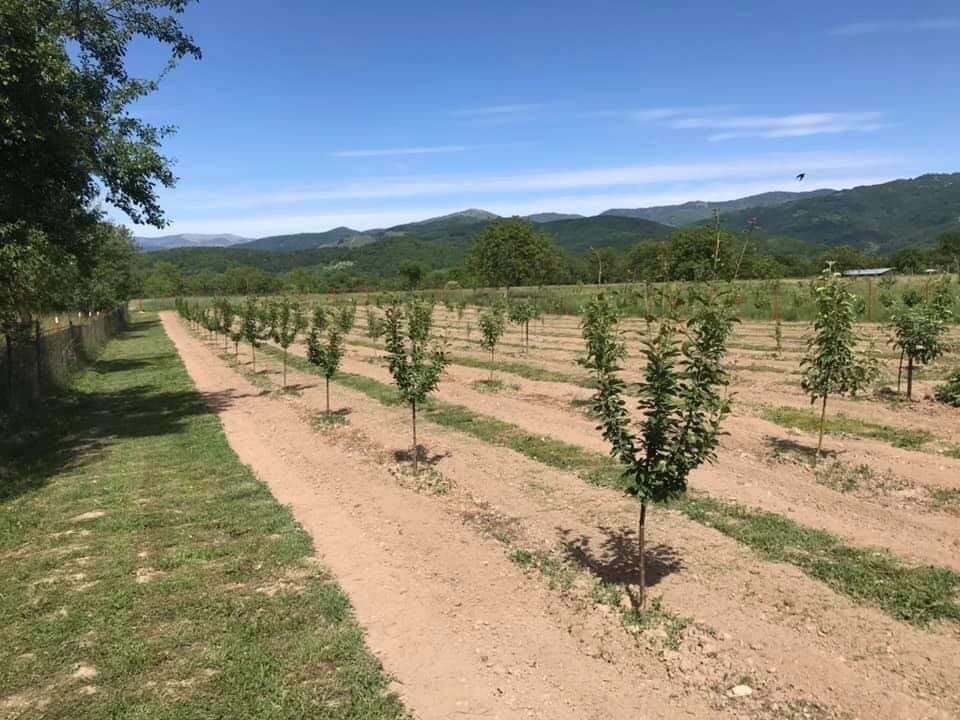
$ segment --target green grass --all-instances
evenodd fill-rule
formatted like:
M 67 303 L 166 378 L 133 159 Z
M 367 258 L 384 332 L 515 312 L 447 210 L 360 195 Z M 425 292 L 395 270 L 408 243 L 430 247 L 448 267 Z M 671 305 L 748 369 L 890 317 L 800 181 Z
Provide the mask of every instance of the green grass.
M 916 449 L 932 441 L 934 437 L 930 432 L 897 428 L 865 421 L 842 414 L 830 414 L 828 404 L 828 413 L 825 420 L 824 431 L 829 434 L 846 435 L 863 438 L 880 440 L 899 448 Z M 819 431 L 819 414 L 816 412 L 782 406 L 763 409 L 762 417 L 784 427 L 815 433 Z
M 697 495 L 686 498 L 673 505 L 687 516 L 746 544 L 767 560 L 790 563 L 839 592 L 861 602 L 876 606 L 898 619 L 921 625 L 940 619 L 960 621 L 960 576 L 947 569 L 930 566 L 910 566 L 881 549 L 851 547 L 827 532 L 803 526 L 781 516 Z
M 367 653 L 344 594 L 314 560 L 310 538 L 230 449 L 219 423 L 195 389 L 156 319 L 140 322 L 109 344 L 96 363 L 76 378 L 69 391 L 51 402 L 45 415 L 8 421 L 0 448 L 0 610 L 5 621 L 0 625 L 0 706 L 19 718 L 172 720 L 245 717 L 274 720 L 314 717 L 343 719 L 398 718 L 406 716 L 375 659 Z M 95 676 L 73 677 L 76 668 L 97 670 Z
M 781 516 L 692 493 L 684 500 L 672 503 L 669 507 L 752 548 L 763 558 L 795 565 L 809 575 L 857 601 L 878 607 L 897 619 L 921 625 L 940 619 L 960 621 L 960 575 L 944 568 L 911 565 L 882 550 L 849 546 L 833 535 L 801 525 Z M 623 474 L 620 466 L 607 456 L 547 437 L 529 433 L 510 423 L 476 413 L 463 406 L 430 400 L 421 416 L 438 424 L 467 434 L 490 444 L 508 448 L 553 468 L 575 472 L 586 481 L 604 487 L 623 488 Z M 347 374 L 338 374 L 335 380 L 389 405 L 398 401 L 394 388 L 374 380 Z M 303 358 L 291 358 L 291 365 L 311 373 L 316 370 Z

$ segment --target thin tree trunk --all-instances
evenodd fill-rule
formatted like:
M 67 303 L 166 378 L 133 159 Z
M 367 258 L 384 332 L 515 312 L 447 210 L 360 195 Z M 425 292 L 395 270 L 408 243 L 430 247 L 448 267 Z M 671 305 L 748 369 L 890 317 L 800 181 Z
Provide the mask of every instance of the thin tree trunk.
M 902 348 L 899 362 L 897 384 L 897 394 L 901 393 L 901 386 L 903 366 L 904 351 Z
M 645 530 L 646 508 L 646 499 L 641 500 L 641 507 L 638 525 L 638 541 L 640 578 L 639 587 L 639 609 L 643 610 L 645 606 L 646 588 L 645 555 Z
M 239 364 L 239 341 L 235 341 L 235 362 L 238 366 Z
M 330 380 L 329 376 L 325 376 L 326 386 L 326 414 L 329 415 L 330 413 Z
M 419 456 L 416 430 L 416 418 L 417 414 L 416 407 L 416 402 L 411 403 L 412 415 L 413 454 L 413 459 L 414 475 L 418 477 L 418 454 Z
M 827 403 L 827 395 L 824 393 L 822 401 L 822 406 L 819 425 L 819 435 L 817 448 L 813 463 L 815 467 L 820 456 L 821 452 L 824 433 L 825 416 Z
M 256 364 L 255 346 L 251 342 L 252 362 L 252 372 L 256 372 Z
M 912 399 L 912 379 L 914 366 L 913 357 L 908 355 L 907 372 L 907 398 L 908 400 Z
M 286 390 L 287 380 L 287 351 L 284 347 L 283 360 L 283 389 Z

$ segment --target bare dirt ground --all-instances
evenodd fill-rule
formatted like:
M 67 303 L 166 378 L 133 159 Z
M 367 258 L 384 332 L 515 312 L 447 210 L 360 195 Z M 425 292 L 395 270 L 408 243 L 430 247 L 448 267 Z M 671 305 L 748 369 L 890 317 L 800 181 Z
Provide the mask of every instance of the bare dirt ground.
M 952 626 L 920 630 L 853 603 L 790 566 L 766 563 L 731 539 L 669 511 L 655 511 L 648 541 L 655 549 L 653 593 L 663 601 L 664 622 L 640 628 L 625 625 L 618 610 L 601 598 L 607 589 L 634 581 L 636 504 L 615 492 L 589 486 L 572 474 L 549 469 L 518 454 L 425 422 L 420 434 L 429 460 L 427 481 L 412 479 L 401 462 L 409 431 L 407 410 L 387 407 L 337 385 L 333 398 L 349 424 L 319 433 L 310 428 L 324 401 L 318 378 L 291 371 L 288 377 L 301 394 L 276 397 L 256 388 L 217 357 L 219 351 L 189 334 L 171 314 L 163 322 L 202 392 L 234 391 L 231 402 L 215 407 L 234 446 L 313 535 L 320 554 L 352 598 L 371 647 L 394 676 L 407 704 L 421 717 L 566 717 L 947 718 L 960 716 L 960 635 Z M 817 519 L 857 543 L 883 544 L 905 555 L 947 564 L 956 553 L 956 518 L 936 513 L 898 510 L 895 530 L 885 506 L 825 488 L 789 465 L 774 465 L 763 446 L 763 427 L 726 447 L 719 465 L 699 471 L 692 485 L 808 521 Z M 576 386 L 508 378 L 518 388 L 502 394 L 478 393 L 469 385 L 488 371 L 454 366 L 441 386 L 440 397 L 591 449 L 601 449 L 590 421 L 567 404 L 590 393 Z M 385 380 L 383 369 L 367 361 L 368 349 L 354 347 L 345 370 Z M 547 560 L 536 573 L 510 561 L 519 552 Z M 258 357 L 263 379 L 278 383 L 278 363 Z M 733 698 L 732 687 L 746 684 L 751 695 Z

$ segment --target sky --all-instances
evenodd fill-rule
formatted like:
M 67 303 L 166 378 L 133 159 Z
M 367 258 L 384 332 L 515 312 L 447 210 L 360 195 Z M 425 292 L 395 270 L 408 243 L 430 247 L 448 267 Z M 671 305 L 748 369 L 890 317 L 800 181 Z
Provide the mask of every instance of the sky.
M 960 171 L 960 5 L 954 0 L 731 1 L 697 0 L 606 2 L 459 0 L 452 2 L 202 0 L 184 13 L 183 23 L 204 51 L 202 61 L 185 60 L 134 111 L 150 123 L 177 126 L 178 133 L 164 142 L 164 153 L 175 160 L 176 188 L 159 193 L 170 224 L 163 230 L 133 225 L 117 211 L 110 214 L 143 237 L 174 233 L 232 233 L 249 237 L 324 230 L 343 225 L 358 229 L 384 227 L 468 208 L 481 208 L 505 215 L 550 211 L 595 214 L 611 207 L 638 207 L 695 200 L 724 200 L 772 190 L 843 188 L 934 172 Z M 163 63 L 160 49 L 139 42 L 128 58 L 134 72 L 150 75 Z

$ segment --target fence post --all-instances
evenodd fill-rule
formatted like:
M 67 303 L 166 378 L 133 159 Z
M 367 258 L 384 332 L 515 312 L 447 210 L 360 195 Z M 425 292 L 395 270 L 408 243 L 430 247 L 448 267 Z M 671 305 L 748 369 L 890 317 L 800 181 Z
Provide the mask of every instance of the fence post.
M 35 319 L 34 323 L 35 339 L 36 382 L 36 397 L 41 397 L 43 393 L 42 372 L 41 336 L 41 327 L 39 319 Z
M 13 394 L 13 351 L 11 338 L 9 333 L 5 333 L 7 363 L 7 408 L 12 411 L 14 409 Z

